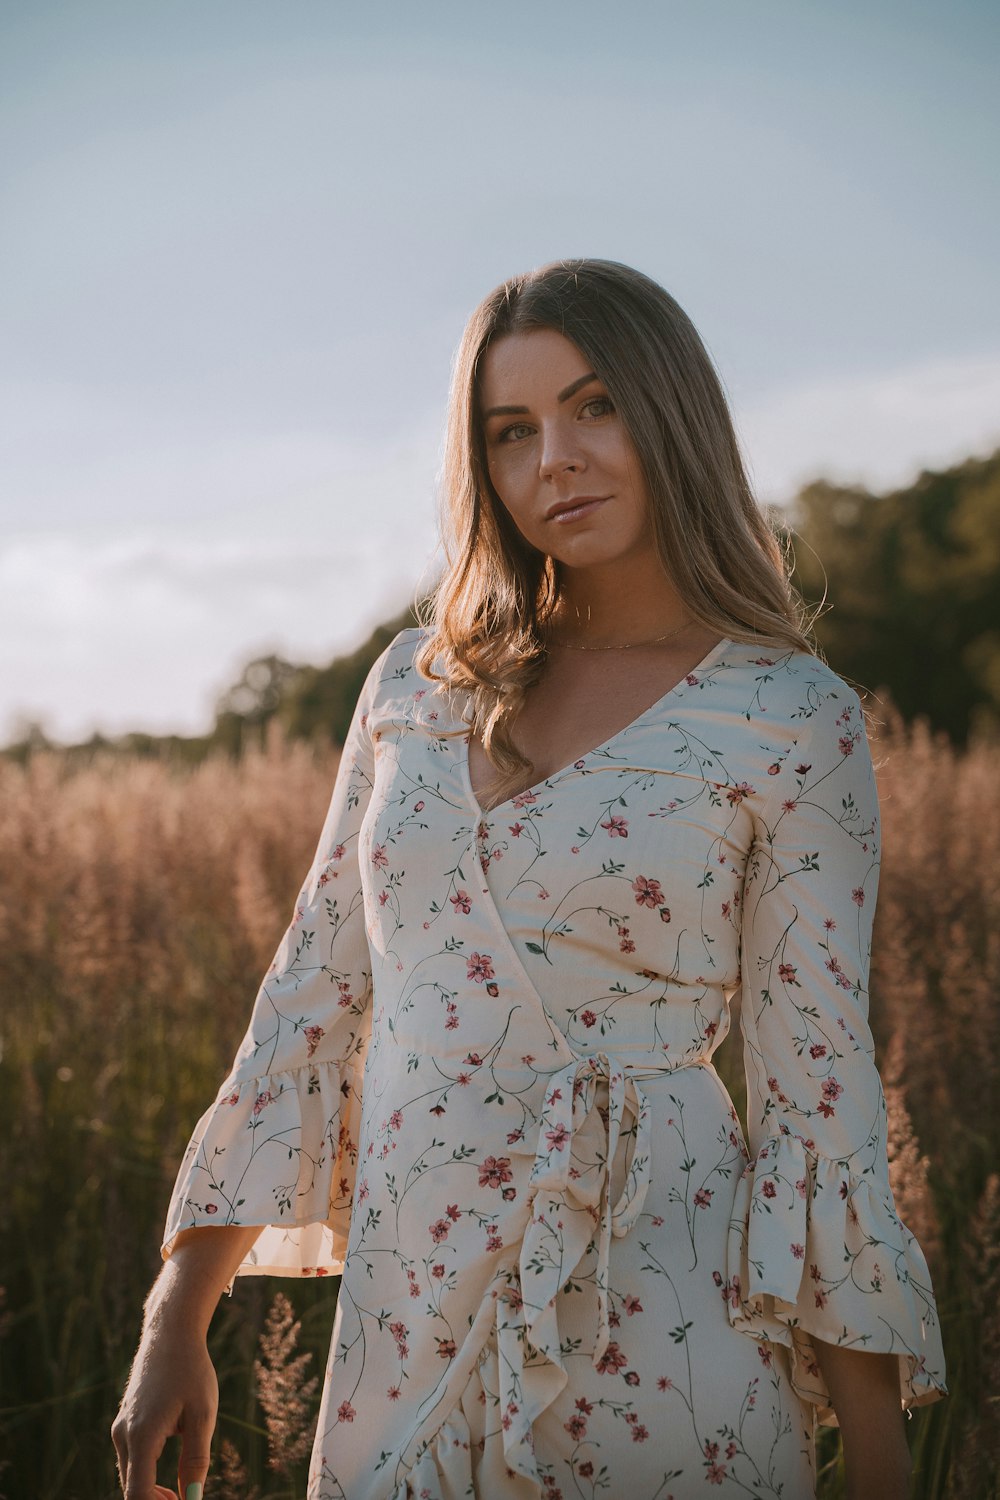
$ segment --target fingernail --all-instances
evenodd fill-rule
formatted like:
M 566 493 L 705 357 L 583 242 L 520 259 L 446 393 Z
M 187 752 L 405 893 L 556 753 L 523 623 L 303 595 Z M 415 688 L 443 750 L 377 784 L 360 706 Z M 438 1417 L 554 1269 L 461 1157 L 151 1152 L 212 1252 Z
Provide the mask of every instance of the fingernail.
M 201 1482 L 191 1482 L 186 1486 L 185 1495 L 185 1500 L 203 1500 L 203 1486 Z

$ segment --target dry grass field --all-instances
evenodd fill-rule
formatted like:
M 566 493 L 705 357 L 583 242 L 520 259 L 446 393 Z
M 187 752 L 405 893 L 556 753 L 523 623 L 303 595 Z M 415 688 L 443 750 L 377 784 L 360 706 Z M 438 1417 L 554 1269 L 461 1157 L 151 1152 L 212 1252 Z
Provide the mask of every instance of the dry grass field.
M 142 1300 L 157 1267 L 160 1230 L 176 1165 L 190 1132 L 226 1070 L 314 849 L 335 772 L 337 755 L 272 735 L 265 750 L 183 771 L 154 760 L 107 758 L 73 770 L 56 752 L 37 753 L 25 767 L 0 762 L 0 1286 L 0 1495 L 16 1500 L 106 1500 L 116 1488 L 109 1429 L 136 1336 Z M 884 846 L 871 991 L 872 1016 L 891 1115 L 894 1187 L 900 1211 L 928 1254 L 944 1328 L 951 1396 L 909 1422 L 918 1500 L 982 1500 L 1000 1493 L 1000 852 L 1000 746 L 977 742 L 961 754 L 874 704 Z M 330 1285 L 248 1279 L 224 1300 L 211 1335 L 221 1382 L 219 1454 L 210 1494 L 242 1500 L 301 1495 L 308 1436 L 333 1311 Z M 823 1500 L 843 1494 L 837 1433 L 826 1428 L 820 1446 Z M 739 1041 L 726 1043 L 720 1069 L 741 1100 Z

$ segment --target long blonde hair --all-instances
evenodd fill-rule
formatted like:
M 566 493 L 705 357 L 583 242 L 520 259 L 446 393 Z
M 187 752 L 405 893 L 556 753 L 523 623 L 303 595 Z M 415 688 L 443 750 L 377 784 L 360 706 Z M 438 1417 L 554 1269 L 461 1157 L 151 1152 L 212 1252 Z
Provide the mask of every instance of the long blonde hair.
M 727 638 L 820 653 L 809 637 L 804 603 L 791 585 L 788 552 L 752 495 L 721 381 L 693 324 L 675 300 L 652 279 L 621 263 L 597 259 L 561 260 L 503 283 L 487 296 L 468 321 L 455 361 L 449 406 L 442 493 L 445 571 L 423 616 L 428 630 L 415 662 L 424 676 L 471 694 L 471 724 L 499 775 L 491 793 L 510 790 L 534 768 L 513 743 L 511 730 L 528 688 L 540 677 L 545 659 L 542 628 L 559 598 L 559 567 L 522 538 L 490 482 L 480 410 L 479 378 L 485 351 L 499 337 L 534 329 L 554 329 L 574 342 L 608 390 L 640 462 L 651 505 L 652 530 L 661 565 L 695 621 Z

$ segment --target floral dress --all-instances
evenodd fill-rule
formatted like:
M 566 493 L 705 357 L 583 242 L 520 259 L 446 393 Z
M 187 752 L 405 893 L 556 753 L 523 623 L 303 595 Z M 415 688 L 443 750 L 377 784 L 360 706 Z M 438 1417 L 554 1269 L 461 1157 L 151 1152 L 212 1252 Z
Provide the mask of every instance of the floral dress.
M 940 1329 L 924 1256 L 894 1210 L 886 1159 L 886 1109 L 867 1018 L 867 979 L 880 856 L 879 807 L 858 695 L 810 653 L 721 640 L 689 674 L 626 728 L 544 781 L 484 814 L 470 786 L 465 696 L 427 682 L 412 663 L 420 631 L 400 633 L 371 670 L 353 720 L 317 851 L 229 1076 L 193 1135 L 170 1205 L 164 1255 L 179 1229 L 200 1224 L 265 1225 L 241 1272 L 342 1277 L 309 1480 L 309 1500 L 613 1499 L 676 1500 L 713 1493 L 804 1500 L 814 1494 L 813 1425 L 833 1417 L 812 1339 L 898 1355 L 901 1404 L 920 1405 L 945 1392 Z M 712 1062 L 741 991 L 750 1142 Z

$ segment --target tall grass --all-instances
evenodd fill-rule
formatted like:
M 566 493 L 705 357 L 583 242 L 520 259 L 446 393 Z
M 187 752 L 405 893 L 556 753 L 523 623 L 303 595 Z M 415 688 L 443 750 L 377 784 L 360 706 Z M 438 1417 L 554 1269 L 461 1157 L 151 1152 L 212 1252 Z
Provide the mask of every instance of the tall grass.
M 116 1489 L 109 1430 L 137 1334 L 143 1297 L 157 1268 L 159 1232 L 177 1163 L 192 1127 L 226 1070 L 314 849 L 335 772 L 336 754 L 284 741 L 277 732 L 238 764 L 220 758 L 184 772 L 149 760 L 99 759 L 73 770 L 54 752 L 38 752 L 25 767 L 0 764 L 0 1287 L 0 1493 L 10 1500 L 98 1500 Z M 1000 750 L 979 742 L 960 755 L 921 728 L 908 731 L 889 708 L 874 743 L 883 813 L 884 852 L 871 1003 L 892 1120 L 893 1183 L 904 1215 L 928 1254 L 943 1320 L 952 1396 L 910 1422 L 918 1500 L 977 1500 L 997 1494 L 1000 1360 L 1000 1190 L 997 1101 L 1000 1090 Z M 221 1306 L 211 1333 L 222 1393 L 214 1492 L 220 1500 L 302 1495 L 306 1431 L 318 1397 L 309 1382 L 324 1365 L 332 1309 L 330 1284 L 247 1278 Z M 836 1431 L 821 1441 L 823 1500 L 842 1494 Z M 722 1066 L 740 1098 L 738 1049 L 727 1044 Z M 298 1434 L 293 1443 L 282 1425 L 283 1405 Z

